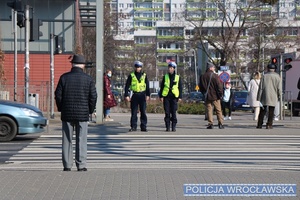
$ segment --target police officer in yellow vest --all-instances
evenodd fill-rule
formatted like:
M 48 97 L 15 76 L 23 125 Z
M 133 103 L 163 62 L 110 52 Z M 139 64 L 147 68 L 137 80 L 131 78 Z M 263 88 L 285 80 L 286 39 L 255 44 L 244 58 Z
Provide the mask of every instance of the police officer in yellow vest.
M 131 127 L 129 131 L 131 132 L 133 131 L 137 131 L 137 120 L 138 107 L 141 115 L 140 118 L 141 123 L 140 127 L 142 132 L 147 132 L 147 124 L 146 105 L 146 101 L 149 100 L 150 93 L 149 86 L 149 82 L 147 78 L 146 73 L 142 72 L 142 69 L 143 63 L 139 61 L 135 61 L 134 63 L 135 71 L 130 74 L 127 79 L 125 87 L 125 92 L 124 96 L 126 101 L 130 102 L 131 110 L 131 116 L 130 125 Z M 131 90 L 132 94 L 131 99 L 129 95 Z
M 164 119 L 166 127 L 166 132 L 170 131 L 170 124 L 173 132 L 177 131 L 176 130 L 177 119 L 176 114 L 178 106 L 178 101 L 181 101 L 182 95 L 182 85 L 180 77 L 175 73 L 175 69 L 177 66 L 175 62 L 169 62 L 168 65 L 168 73 L 164 75 L 163 79 L 162 80 L 160 88 L 161 88 L 159 93 L 160 99 L 163 103 L 165 112 L 165 117 Z

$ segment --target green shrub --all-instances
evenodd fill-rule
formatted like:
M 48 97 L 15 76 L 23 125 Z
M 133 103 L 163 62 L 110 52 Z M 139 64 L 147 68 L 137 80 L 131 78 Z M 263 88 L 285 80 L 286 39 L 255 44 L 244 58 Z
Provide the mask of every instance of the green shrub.
M 178 106 L 178 113 L 181 114 L 197 114 L 204 115 L 205 113 L 205 105 L 201 103 L 179 103 Z
M 201 103 L 184 103 L 180 102 L 179 104 L 178 102 L 178 111 L 176 111 L 180 114 L 201 114 L 199 115 L 205 114 L 205 105 Z M 147 110 L 146 108 L 147 113 L 164 113 L 163 107 L 163 103 L 158 101 L 150 101 L 147 105 Z
M 177 112 L 180 114 L 195 114 L 204 115 L 205 113 L 205 105 L 202 103 L 185 103 L 181 102 L 179 103 L 178 104 L 178 108 Z M 163 103 L 158 100 L 152 100 L 147 102 L 146 112 L 149 113 L 164 113 L 163 104 Z M 125 102 L 125 101 L 120 103 L 120 107 L 125 108 L 129 108 L 130 110 L 130 102 Z

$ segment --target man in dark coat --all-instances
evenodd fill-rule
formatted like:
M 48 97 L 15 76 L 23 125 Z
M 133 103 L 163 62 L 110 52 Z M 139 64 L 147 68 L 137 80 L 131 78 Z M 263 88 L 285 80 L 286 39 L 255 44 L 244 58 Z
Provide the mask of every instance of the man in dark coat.
M 267 69 L 268 67 L 268 73 L 265 74 L 260 82 L 259 88 L 258 91 L 257 100 L 260 101 L 263 106 L 260 110 L 260 111 L 256 128 L 261 129 L 263 124 L 263 120 L 265 115 L 268 109 L 268 120 L 266 125 L 266 129 L 272 129 L 273 127 L 273 120 L 275 107 L 282 93 L 282 82 L 280 77 L 278 73 L 275 72 L 276 66 L 273 64 L 268 64 Z
M 78 171 L 87 171 L 86 165 L 87 153 L 87 134 L 89 115 L 92 114 L 95 108 L 97 99 L 97 94 L 94 81 L 90 76 L 83 72 L 83 68 L 85 67 L 85 58 L 81 55 L 74 55 L 71 62 L 72 66 L 71 71 L 64 74 L 60 77 L 55 93 L 55 97 L 57 108 L 61 112 L 62 128 L 62 160 L 64 168 L 63 171 L 71 171 L 73 163 L 73 149 L 72 142 L 73 132 L 75 129 L 76 137 L 76 146 L 75 161 Z
M 201 76 L 200 81 L 200 90 L 203 94 L 205 97 L 205 104 L 207 108 L 207 110 L 208 124 L 207 129 L 213 129 L 213 106 L 215 109 L 216 113 L 218 122 L 218 126 L 220 129 L 224 129 L 223 122 L 223 118 L 221 106 L 221 101 L 223 94 L 223 87 L 221 82 L 217 74 L 215 74 L 215 65 L 211 63 L 207 62 L 207 69 L 205 73 Z

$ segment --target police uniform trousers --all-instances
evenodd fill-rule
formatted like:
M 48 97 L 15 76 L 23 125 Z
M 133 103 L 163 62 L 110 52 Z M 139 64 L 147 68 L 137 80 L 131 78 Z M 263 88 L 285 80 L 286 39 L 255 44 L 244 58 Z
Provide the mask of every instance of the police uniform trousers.
M 131 117 L 130 124 L 131 128 L 136 129 L 137 127 L 137 117 L 138 109 L 140 112 L 140 123 L 141 121 L 140 128 L 143 130 L 147 128 L 147 124 L 146 105 L 146 96 L 145 92 L 137 92 L 139 93 L 134 93 L 131 98 Z
M 178 107 L 178 100 L 179 99 L 170 97 L 166 96 L 168 97 L 164 97 L 164 101 L 163 101 L 165 113 L 165 117 L 164 119 L 166 127 L 168 130 L 170 127 L 170 122 L 172 122 L 172 129 L 175 129 L 177 122 L 177 118 L 176 114 Z
M 72 143 L 73 133 L 75 131 L 76 138 L 75 153 L 75 162 L 78 169 L 81 169 L 86 167 L 87 154 L 87 134 L 88 126 L 87 122 L 80 122 L 78 121 L 74 122 L 70 122 L 62 121 L 62 160 L 64 168 L 72 168 L 73 162 L 73 147 Z

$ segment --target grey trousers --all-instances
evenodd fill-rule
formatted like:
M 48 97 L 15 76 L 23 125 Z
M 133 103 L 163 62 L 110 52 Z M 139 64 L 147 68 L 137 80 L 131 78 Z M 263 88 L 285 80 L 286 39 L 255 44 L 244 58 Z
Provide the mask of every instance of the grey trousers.
M 76 167 L 79 169 L 86 167 L 87 153 L 87 134 L 88 126 L 87 122 L 70 122 L 62 121 L 62 160 L 64 168 L 72 168 L 73 162 L 73 144 L 72 146 L 73 132 L 75 131 L 76 136 L 75 155 L 75 159 Z

